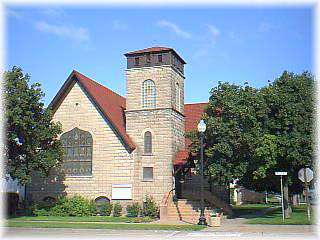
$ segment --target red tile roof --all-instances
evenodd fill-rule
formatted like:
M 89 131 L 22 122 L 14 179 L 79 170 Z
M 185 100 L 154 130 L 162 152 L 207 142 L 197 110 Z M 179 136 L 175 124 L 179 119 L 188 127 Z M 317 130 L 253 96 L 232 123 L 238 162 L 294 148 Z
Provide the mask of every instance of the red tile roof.
M 126 145 L 131 151 L 135 149 L 135 146 L 133 142 L 127 134 L 125 128 L 125 119 L 124 112 L 126 105 L 126 99 L 107 88 L 78 72 L 74 70 L 70 75 L 67 80 L 49 106 L 52 106 L 53 110 L 57 105 L 60 100 L 61 102 L 62 95 L 73 80 L 78 81 L 92 99 L 99 109 L 104 115 L 108 120 L 122 139 Z
M 195 103 L 193 104 L 185 104 L 184 110 L 185 120 L 185 133 L 189 132 L 193 130 L 197 130 L 197 126 L 200 120 L 208 103 Z M 186 138 L 186 147 L 188 147 L 191 143 L 191 141 L 190 140 Z
M 185 104 L 184 108 L 185 122 L 185 133 L 189 132 L 193 130 L 197 130 L 197 125 L 201 118 L 208 103 L 195 103 L 193 104 Z M 177 153 L 173 163 L 174 163 L 175 166 L 180 166 L 186 163 L 189 157 L 189 153 L 188 148 L 191 143 L 190 139 L 186 138 L 185 139 L 185 144 L 186 148 L 182 150 L 181 150 Z
M 179 166 L 184 165 L 187 161 L 187 160 L 189 157 L 189 151 L 187 150 L 180 150 L 176 155 L 174 161 L 174 166 Z

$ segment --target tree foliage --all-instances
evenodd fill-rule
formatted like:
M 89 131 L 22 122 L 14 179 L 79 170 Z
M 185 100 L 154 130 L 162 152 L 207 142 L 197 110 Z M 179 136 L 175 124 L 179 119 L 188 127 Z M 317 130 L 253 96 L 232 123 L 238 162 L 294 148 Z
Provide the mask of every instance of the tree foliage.
M 211 176 L 212 180 L 221 184 L 227 183 L 234 179 L 239 179 L 242 185 L 255 190 L 277 190 L 278 180 L 274 176 L 274 171 L 281 170 L 289 172 L 287 181 L 292 190 L 298 190 L 300 185 L 297 181 L 297 172 L 301 167 L 312 164 L 313 150 L 313 125 L 314 103 L 313 99 L 314 89 L 314 80 L 312 75 L 308 73 L 296 74 L 285 72 L 268 86 L 258 89 L 246 85 L 242 86 L 220 82 L 217 87 L 212 89 L 209 103 L 204 116 L 207 125 L 205 145 L 206 168 L 206 174 Z M 187 134 L 192 139 L 191 151 L 198 152 L 199 144 L 197 132 Z
M 14 66 L 12 70 L 4 73 L 5 87 L 5 98 L 6 108 L 5 112 L 6 122 L 6 148 L 5 152 L 6 158 L 6 172 L 10 174 L 13 179 L 18 179 L 21 184 L 25 184 L 30 182 L 33 170 L 44 176 L 48 175 L 49 171 L 60 163 L 62 158 L 62 152 L 60 142 L 57 138 L 61 132 L 61 128 L 60 124 L 54 123 L 52 117 L 50 110 L 45 108 L 42 99 L 44 96 L 39 83 L 29 85 L 30 76 L 23 73 L 22 69 Z

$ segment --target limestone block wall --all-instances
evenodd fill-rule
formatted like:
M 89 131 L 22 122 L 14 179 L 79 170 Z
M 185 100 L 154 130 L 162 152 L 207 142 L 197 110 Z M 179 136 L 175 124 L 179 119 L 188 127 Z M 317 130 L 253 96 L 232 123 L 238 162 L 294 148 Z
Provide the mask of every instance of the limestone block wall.
M 126 131 L 135 143 L 137 147 L 135 151 L 135 168 L 134 173 L 135 199 L 142 200 L 148 195 L 152 195 L 159 204 L 165 193 L 173 189 L 173 161 L 178 150 L 184 148 L 184 118 L 183 114 L 184 98 L 184 77 L 171 66 L 167 66 L 157 66 L 151 67 L 133 68 L 126 70 L 127 91 L 126 112 Z M 156 109 L 142 109 L 141 96 L 142 98 L 142 82 L 148 79 L 154 80 L 156 87 Z M 144 155 L 144 133 L 149 130 L 152 134 L 152 144 L 153 148 L 152 155 Z M 143 167 L 153 167 L 153 181 L 143 181 Z M 176 83 L 179 83 L 180 93 L 180 109 L 177 109 L 176 102 Z
M 172 121 L 170 113 L 171 110 L 165 109 L 166 110 L 136 111 L 126 112 L 127 132 L 136 144 L 137 147 L 135 151 L 135 166 L 134 183 L 135 189 L 134 194 L 134 198 L 143 201 L 146 195 L 152 195 L 158 203 L 160 202 L 164 193 L 172 188 L 173 181 L 172 176 L 172 159 L 173 155 L 172 142 Z M 144 133 L 149 130 L 152 134 L 152 155 L 144 155 Z M 143 167 L 153 167 L 153 181 L 143 181 Z
M 88 177 L 67 177 L 59 179 L 54 173 L 46 180 L 35 176 L 34 180 L 28 190 L 31 193 L 34 200 L 40 200 L 47 196 L 55 196 L 59 194 L 70 195 L 78 194 L 88 198 L 93 199 L 99 196 L 105 196 L 111 199 L 112 184 L 134 184 L 134 154 L 127 151 L 118 135 L 114 132 L 109 123 L 98 110 L 90 100 L 83 89 L 76 83 L 67 95 L 57 110 L 54 115 L 54 121 L 58 121 L 62 124 L 63 132 L 69 131 L 76 127 L 82 129 L 91 133 L 93 138 L 92 169 L 92 176 Z
M 173 108 L 177 110 L 183 114 L 184 110 L 184 77 L 171 66 L 165 66 L 160 66 L 126 69 L 126 86 L 127 90 L 126 97 L 126 110 L 138 110 L 142 108 L 141 98 L 142 94 L 142 85 L 143 81 L 150 79 L 154 81 L 156 86 L 156 108 Z M 181 90 L 180 95 L 181 109 L 176 109 L 176 103 L 175 96 L 176 98 L 175 87 L 175 83 L 178 83 Z

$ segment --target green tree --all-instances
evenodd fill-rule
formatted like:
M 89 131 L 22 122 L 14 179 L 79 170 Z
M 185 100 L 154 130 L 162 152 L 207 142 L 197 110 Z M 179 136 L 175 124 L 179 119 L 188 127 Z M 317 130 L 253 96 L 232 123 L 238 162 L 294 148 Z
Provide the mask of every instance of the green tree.
M 267 117 L 265 102 L 257 90 L 248 86 L 240 86 L 233 84 L 223 83 L 219 83 L 219 85 L 211 90 L 211 94 L 204 118 L 207 124 L 205 147 L 205 155 L 206 175 L 211 176 L 211 181 L 227 185 L 233 179 L 242 179 L 248 168 L 250 160 L 254 155 L 254 149 L 256 149 L 259 141 L 256 140 L 263 137 L 262 130 L 262 124 L 266 121 Z M 198 135 L 194 132 L 188 135 L 193 141 L 191 148 L 193 152 L 199 152 Z
M 297 179 L 297 170 L 306 165 L 312 166 L 313 148 L 313 140 L 314 88 L 314 78 L 308 73 L 296 74 L 285 72 L 271 84 L 261 89 L 257 89 L 247 86 L 241 86 L 225 83 L 221 83 L 211 90 L 211 94 L 204 118 L 207 124 L 205 153 L 206 159 L 206 173 L 214 182 L 227 183 L 233 179 L 239 179 L 241 185 L 254 190 L 279 190 L 279 180 L 273 175 L 276 170 L 288 171 L 288 176 L 285 180 L 286 216 L 291 212 L 288 202 L 288 191 L 301 191 L 301 184 Z M 198 152 L 199 144 L 197 132 L 188 134 L 192 141 L 192 151 Z
M 22 184 L 28 184 L 31 180 L 32 174 L 35 170 L 43 176 L 47 176 L 52 168 L 59 165 L 62 159 L 62 152 L 60 142 L 57 138 L 61 131 L 61 125 L 53 122 L 50 110 L 45 108 L 42 99 L 44 96 L 39 83 L 29 85 L 30 78 L 28 74 L 24 74 L 21 68 L 13 66 L 12 70 L 4 73 L 5 87 L 4 92 L 6 107 L 5 113 L 6 121 L 6 147 L 5 151 L 6 159 L 6 172 L 10 174 L 13 179 L 17 179 Z
M 280 77 L 275 80 L 273 84 L 261 90 L 263 96 L 268 107 L 268 119 L 265 131 L 272 135 L 274 139 L 272 143 L 276 148 L 274 155 L 275 160 L 267 160 L 263 167 L 263 173 L 269 172 L 269 176 L 276 170 L 283 170 L 288 172 L 288 176 L 285 179 L 284 184 L 285 202 L 286 216 L 290 216 L 291 210 L 289 203 L 289 191 L 295 191 L 302 187 L 301 183 L 297 179 L 297 173 L 299 169 L 305 166 L 312 166 L 314 143 L 313 132 L 314 134 L 314 115 L 315 111 L 314 96 L 315 92 L 314 87 L 314 81 L 313 77 L 310 73 L 306 72 L 299 74 L 290 73 L 285 71 Z M 267 152 L 260 157 L 267 159 Z M 264 149 L 270 145 L 260 146 Z

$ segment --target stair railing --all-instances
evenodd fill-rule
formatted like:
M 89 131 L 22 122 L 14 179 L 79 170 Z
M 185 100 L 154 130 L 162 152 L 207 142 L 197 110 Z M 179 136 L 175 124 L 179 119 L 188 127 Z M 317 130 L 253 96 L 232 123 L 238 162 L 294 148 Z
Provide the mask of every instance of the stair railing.
M 165 220 L 163 221 L 167 220 L 168 214 L 168 209 L 169 201 L 173 201 L 173 191 L 176 189 L 174 188 L 169 191 L 170 192 L 165 193 L 163 198 L 160 204 L 160 220 Z

